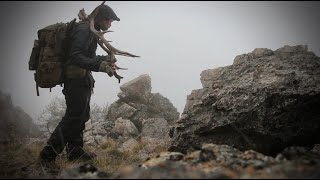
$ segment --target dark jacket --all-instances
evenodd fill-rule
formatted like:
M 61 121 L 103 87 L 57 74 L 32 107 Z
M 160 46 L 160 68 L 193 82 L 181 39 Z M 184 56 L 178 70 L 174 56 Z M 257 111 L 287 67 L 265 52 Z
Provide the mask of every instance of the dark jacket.
M 97 43 L 97 39 L 94 33 L 90 31 L 89 23 L 81 22 L 75 25 L 75 27 L 71 37 L 71 45 L 68 60 L 66 64 L 69 65 L 73 65 L 88 70 L 86 76 L 82 78 L 72 79 L 65 79 L 65 86 L 88 86 L 93 87 L 95 82 L 92 76 L 91 71 L 99 72 L 99 67 L 101 62 L 106 59 L 106 56 L 96 56 Z

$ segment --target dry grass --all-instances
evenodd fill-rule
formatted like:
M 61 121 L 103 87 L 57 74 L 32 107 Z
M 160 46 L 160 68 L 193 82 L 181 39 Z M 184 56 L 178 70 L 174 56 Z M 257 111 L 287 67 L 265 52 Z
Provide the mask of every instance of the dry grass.
M 142 161 L 138 156 L 136 153 L 124 151 L 124 152 L 118 150 L 118 146 L 117 142 L 112 139 L 107 139 L 107 140 L 94 150 L 88 148 L 89 150 L 94 152 L 98 154 L 97 158 L 94 160 L 94 164 L 98 169 L 109 173 L 113 173 L 117 171 L 120 167 L 123 167 L 129 165 L 137 165 L 142 163 Z
M 22 142 L 13 142 L 9 144 L 1 144 L 0 163 L 0 178 L 2 179 L 33 178 L 56 178 L 57 175 L 60 174 L 61 170 L 72 167 L 76 165 L 76 163 L 69 162 L 62 156 L 57 157 L 56 163 L 61 169 L 54 173 L 47 173 L 44 169 L 40 164 L 39 157 L 40 152 L 46 143 L 42 142 L 34 142 L 26 144 Z
M 115 140 L 111 139 L 106 139 L 104 142 L 97 147 L 85 147 L 85 149 L 90 150 L 88 151 L 95 152 L 98 156 L 94 159 L 94 164 L 99 170 L 104 171 L 110 173 L 114 173 L 118 170 L 123 167 L 127 167 L 128 165 L 132 166 L 136 166 L 141 165 L 144 161 L 146 159 L 142 159 L 139 155 L 140 151 L 145 148 L 146 144 L 139 141 L 136 145 L 132 147 L 130 151 L 121 151 L 118 149 L 119 145 L 118 144 Z M 149 157 L 153 157 L 157 155 L 161 152 L 166 151 L 167 148 L 163 146 L 156 146 L 154 150 L 152 152 L 148 152 Z
M 0 162 L 0 174 L 1 178 L 18 178 L 27 176 L 28 174 L 32 173 L 36 174 L 33 169 L 32 172 L 30 172 L 28 169 L 36 163 L 39 154 L 43 145 L 44 144 L 38 143 L 34 143 L 26 145 L 24 145 L 20 142 L 13 142 L 9 144 L 3 144 L 1 145 Z
M 73 161 L 75 162 L 67 162 L 65 153 L 63 153 L 57 157 L 56 162 L 60 169 L 53 173 L 48 173 L 44 171 L 39 162 L 39 156 L 40 152 L 45 144 L 44 142 L 33 142 L 28 144 L 20 142 L 13 142 L 10 144 L 5 144 L 1 145 L 0 150 L 1 150 L 0 157 L 0 179 L 7 178 L 11 179 L 22 178 L 57 178 L 61 171 L 78 165 L 82 162 Z M 127 165 L 136 166 L 143 163 L 144 159 L 140 159 L 139 152 L 147 145 L 139 142 L 136 146 L 132 147 L 130 151 L 120 151 L 118 148 L 118 144 L 115 140 L 111 139 L 107 139 L 105 142 L 96 147 L 88 146 L 83 147 L 85 150 L 93 152 L 99 155 L 92 161 L 93 165 L 97 167 L 99 171 L 103 171 L 109 173 L 115 173 L 119 168 L 129 166 Z M 151 156 L 155 156 L 166 148 L 160 146 L 155 148 L 154 152 L 147 152 Z

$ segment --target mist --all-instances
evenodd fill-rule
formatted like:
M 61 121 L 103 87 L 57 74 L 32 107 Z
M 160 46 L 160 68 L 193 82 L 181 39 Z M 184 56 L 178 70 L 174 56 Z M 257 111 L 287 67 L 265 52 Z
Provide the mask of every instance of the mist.
M 158 92 L 169 99 L 181 114 L 185 105 L 187 96 L 192 90 L 202 88 L 200 80 L 200 74 L 203 70 L 232 65 L 235 56 L 253 51 L 256 48 L 267 48 L 275 50 L 285 45 L 308 45 L 309 51 L 313 51 L 316 55 L 320 56 L 320 44 L 318 36 L 320 31 L 320 2 L 246 2 L 206 2 L 196 1 L 186 2 L 164 1 L 149 2 L 145 1 L 107 1 L 106 4 L 111 6 L 121 20 L 119 22 L 115 21 L 110 29 L 114 31 L 105 35 L 114 47 L 140 56 L 140 58 L 133 58 L 117 56 L 117 66 L 128 68 L 128 70 L 117 72 L 125 78 L 119 84 L 116 78 L 100 72 L 92 72 L 96 82 L 91 102 L 100 105 L 110 104 L 118 99 L 117 94 L 120 90 L 121 85 L 143 74 L 149 74 L 152 81 L 152 92 Z M 20 107 L 35 119 L 50 101 L 56 97 L 63 97 L 62 87 L 58 86 L 53 88 L 51 93 L 48 89 L 40 89 L 40 97 L 36 95 L 34 71 L 28 71 L 28 64 L 34 40 L 37 39 L 37 30 L 58 22 L 68 22 L 77 17 L 79 10 L 83 8 L 89 14 L 101 1 L 72 1 L 62 2 L 48 1 L 44 2 L 38 1 L 31 2 L 0 1 L 2 27 L 1 32 L 1 69 L 0 90 L 11 95 L 13 104 Z M 96 55 L 107 55 L 104 51 L 98 48 Z

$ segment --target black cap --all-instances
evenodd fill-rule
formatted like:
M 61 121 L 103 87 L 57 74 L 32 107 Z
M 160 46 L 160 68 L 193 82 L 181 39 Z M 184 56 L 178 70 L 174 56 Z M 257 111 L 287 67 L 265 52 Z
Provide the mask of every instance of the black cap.
M 120 21 L 120 17 L 119 19 L 115 13 L 112 8 L 107 5 L 102 5 L 100 8 L 99 12 L 96 17 L 95 19 L 99 21 L 105 19 L 112 19 L 118 21 Z M 98 5 L 97 9 L 99 7 Z

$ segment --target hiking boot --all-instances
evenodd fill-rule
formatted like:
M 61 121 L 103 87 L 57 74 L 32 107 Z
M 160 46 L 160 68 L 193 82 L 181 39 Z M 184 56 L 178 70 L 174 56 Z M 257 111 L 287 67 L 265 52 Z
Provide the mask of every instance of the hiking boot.
M 57 155 L 52 147 L 47 145 L 47 146 L 44 147 L 40 153 L 40 161 L 47 162 L 52 162 L 52 161 L 54 162 L 57 156 Z
M 68 155 L 68 161 L 74 161 L 78 160 L 83 161 L 88 161 L 92 160 L 98 156 L 94 153 L 90 152 L 86 152 L 81 149 L 80 151 L 79 149 L 79 151 L 75 153 L 73 151 L 73 153 Z

